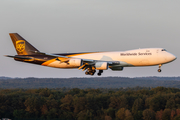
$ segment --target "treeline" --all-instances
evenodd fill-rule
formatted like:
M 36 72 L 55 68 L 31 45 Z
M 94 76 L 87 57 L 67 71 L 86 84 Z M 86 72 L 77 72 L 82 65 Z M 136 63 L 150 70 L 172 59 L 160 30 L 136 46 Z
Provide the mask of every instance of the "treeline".
M 91 88 L 97 89 L 98 88 L 116 88 L 125 87 L 123 88 L 140 86 L 143 87 L 156 87 L 160 86 L 167 87 L 171 87 L 180 88 L 180 77 L 139 77 L 135 78 L 121 77 L 106 77 L 86 78 L 12 78 L 0 77 L 0 88 L 8 89 L 11 88 L 22 88 L 26 89 L 43 88 L 60 88 L 64 87 L 69 88 L 78 88 L 82 89 Z
M 138 87 L 134 88 L 130 88 L 122 89 L 124 88 L 114 89 L 81 89 L 75 88 L 71 89 L 67 88 L 51 89 L 46 88 L 36 89 L 0 89 L 0 118 L 10 118 L 14 120 L 22 120 L 29 119 L 36 120 L 34 119 L 51 120 L 55 119 L 62 120 L 180 120 L 180 89 L 176 88 L 167 88 L 163 87 L 151 88 L 145 88 Z

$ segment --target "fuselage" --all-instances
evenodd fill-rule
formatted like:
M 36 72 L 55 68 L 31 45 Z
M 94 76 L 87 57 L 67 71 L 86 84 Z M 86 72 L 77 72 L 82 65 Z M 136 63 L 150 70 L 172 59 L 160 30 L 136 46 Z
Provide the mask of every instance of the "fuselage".
M 82 53 L 64 54 L 56 54 L 58 55 L 62 55 L 75 58 L 84 59 L 98 60 L 105 61 L 120 61 L 119 64 L 115 65 L 116 67 L 120 66 L 124 67 L 143 66 L 151 66 L 155 65 L 164 64 L 168 63 L 176 59 L 176 56 L 166 51 L 165 49 L 161 48 L 147 48 L 143 49 L 139 49 L 124 51 L 105 52 L 94 52 Z M 72 66 L 62 62 L 62 63 L 58 60 L 54 58 L 45 57 L 43 58 L 44 62 L 43 61 L 42 65 L 51 67 L 62 68 L 77 68 L 77 66 Z

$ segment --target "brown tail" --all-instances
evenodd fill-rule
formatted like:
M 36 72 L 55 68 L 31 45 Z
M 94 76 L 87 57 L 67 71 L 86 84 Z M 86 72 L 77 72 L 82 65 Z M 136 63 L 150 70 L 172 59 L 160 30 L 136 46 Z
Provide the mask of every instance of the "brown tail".
M 9 34 L 11 38 L 13 43 L 18 55 L 31 55 L 35 54 L 36 51 L 39 52 L 37 49 L 28 42 L 22 37 L 17 33 L 9 33 Z

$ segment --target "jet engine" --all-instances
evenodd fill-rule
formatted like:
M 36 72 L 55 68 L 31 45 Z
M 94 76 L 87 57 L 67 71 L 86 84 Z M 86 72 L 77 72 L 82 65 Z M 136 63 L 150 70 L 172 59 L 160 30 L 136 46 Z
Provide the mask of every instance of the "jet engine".
M 118 66 L 120 67 L 110 67 L 111 70 L 116 71 L 122 71 L 124 67 Z
M 97 62 L 95 65 L 96 69 L 99 70 L 107 70 L 108 68 L 108 63 L 106 62 Z
M 82 65 L 82 63 L 83 63 L 81 59 L 70 59 L 68 63 L 69 63 L 69 65 L 73 66 L 77 66 L 77 67 Z

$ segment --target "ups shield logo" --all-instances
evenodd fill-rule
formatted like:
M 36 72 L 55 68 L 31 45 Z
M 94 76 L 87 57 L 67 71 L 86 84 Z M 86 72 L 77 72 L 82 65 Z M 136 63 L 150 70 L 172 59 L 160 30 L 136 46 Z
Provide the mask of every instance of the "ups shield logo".
M 19 52 L 23 52 L 25 49 L 25 41 L 23 40 L 18 40 L 20 41 L 16 41 L 16 50 Z

